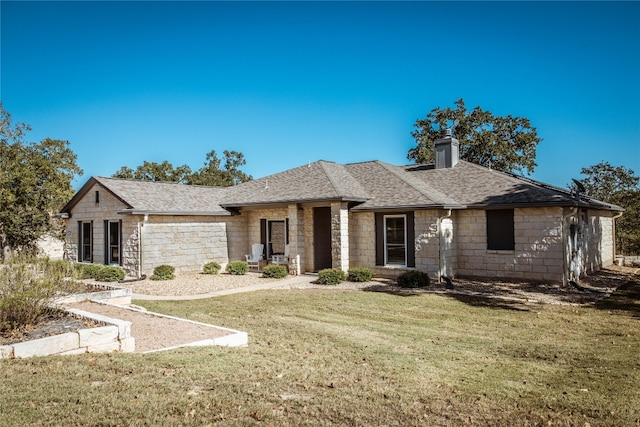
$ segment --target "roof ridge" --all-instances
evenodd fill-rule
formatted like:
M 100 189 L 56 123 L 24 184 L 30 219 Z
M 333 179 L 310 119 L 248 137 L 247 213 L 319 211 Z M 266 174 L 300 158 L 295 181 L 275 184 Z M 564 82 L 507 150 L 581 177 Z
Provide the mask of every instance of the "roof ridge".
M 338 195 L 343 196 L 339 184 L 329 172 L 327 168 L 326 163 L 331 163 L 335 165 L 342 166 L 344 165 L 342 165 L 337 163 L 324 161 L 325 160 L 323 160 L 316 161 L 327 177 L 333 188 Z
M 415 179 L 414 177 L 407 173 L 401 172 L 402 168 L 401 166 L 395 166 L 381 161 L 377 161 L 380 165 L 425 197 L 435 202 L 445 204 L 457 204 L 462 205 L 461 203 L 449 196 L 433 188 L 423 181 Z M 429 189 L 420 188 L 425 186 Z

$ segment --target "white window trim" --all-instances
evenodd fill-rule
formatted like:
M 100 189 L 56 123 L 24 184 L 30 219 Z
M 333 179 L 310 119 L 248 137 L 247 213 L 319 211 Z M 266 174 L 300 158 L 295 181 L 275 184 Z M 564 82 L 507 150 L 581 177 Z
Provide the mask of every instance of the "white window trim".
M 383 215 L 383 230 L 384 240 L 383 244 L 384 252 L 384 267 L 399 267 L 406 268 L 408 255 L 407 250 L 407 214 L 397 214 L 395 215 Z M 388 263 L 387 231 L 387 218 L 403 218 L 404 224 L 404 263 Z

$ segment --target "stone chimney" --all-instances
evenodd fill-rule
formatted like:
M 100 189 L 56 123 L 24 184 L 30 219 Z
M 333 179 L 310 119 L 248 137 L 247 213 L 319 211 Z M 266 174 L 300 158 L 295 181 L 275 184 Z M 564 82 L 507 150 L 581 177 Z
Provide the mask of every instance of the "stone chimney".
M 459 162 L 459 141 L 452 137 L 451 129 L 446 129 L 444 138 L 437 139 L 434 141 L 435 147 L 435 168 L 437 169 L 454 167 Z

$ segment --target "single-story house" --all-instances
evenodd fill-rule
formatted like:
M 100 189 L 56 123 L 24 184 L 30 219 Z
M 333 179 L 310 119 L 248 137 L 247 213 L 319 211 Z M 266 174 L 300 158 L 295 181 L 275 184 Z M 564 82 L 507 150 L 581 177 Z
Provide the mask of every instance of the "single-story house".
M 254 243 L 263 243 L 263 259 L 287 252 L 290 267 L 294 273 L 313 272 L 332 267 L 346 270 L 355 266 L 371 268 L 379 276 L 394 277 L 405 271 L 414 269 L 426 272 L 433 278 L 467 276 L 567 282 L 614 262 L 615 219 L 623 212 L 622 208 L 532 180 L 459 160 L 459 142 L 454 138 L 448 137 L 436 141 L 436 164 L 396 166 L 379 161 L 345 164 L 319 161 L 231 187 L 213 187 L 95 177 L 90 178 L 61 211 L 67 222 L 65 256 L 72 261 L 121 265 L 130 276 L 150 275 L 156 266 L 169 263 L 178 271 L 200 271 L 206 262 L 215 261 L 223 265 L 234 260 L 244 260 Z

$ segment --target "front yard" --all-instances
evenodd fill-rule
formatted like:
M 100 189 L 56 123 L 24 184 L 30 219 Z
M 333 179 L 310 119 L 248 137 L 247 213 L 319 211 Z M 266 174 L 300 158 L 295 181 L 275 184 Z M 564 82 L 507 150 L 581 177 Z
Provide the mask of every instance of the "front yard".
M 0 361 L 0 412 L 4 425 L 290 425 L 551 425 L 606 426 L 637 425 L 640 421 L 640 284 L 637 279 L 620 289 L 610 298 L 590 306 L 542 305 L 450 295 L 308 289 L 264 291 L 196 301 L 135 301 L 151 310 L 249 332 L 249 347 L 231 349 L 210 347 L 149 354 L 113 354 Z

